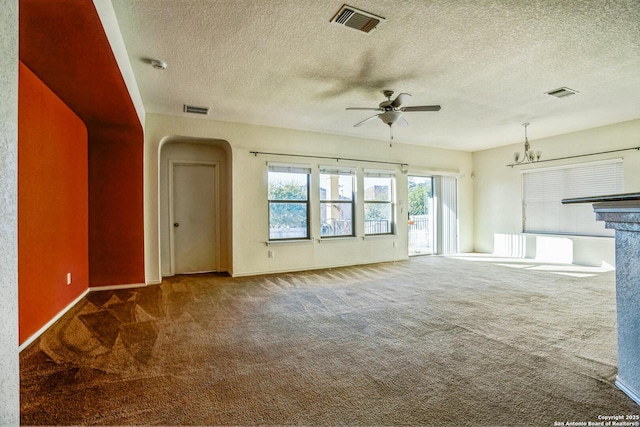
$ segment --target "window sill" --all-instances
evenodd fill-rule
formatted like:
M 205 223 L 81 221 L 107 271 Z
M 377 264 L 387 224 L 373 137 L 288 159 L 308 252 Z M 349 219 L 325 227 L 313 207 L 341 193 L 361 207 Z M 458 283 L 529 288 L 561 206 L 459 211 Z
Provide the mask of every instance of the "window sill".
M 359 237 L 353 236 L 337 236 L 333 237 L 322 237 L 318 239 L 317 239 L 319 243 L 336 242 L 350 242 L 357 241 Z
M 282 245 L 301 244 L 312 244 L 314 240 L 310 239 L 286 239 L 282 240 L 277 240 L 267 241 L 265 242 L 266 246 Z
M 520 234 L 531 236 L 538 236 L 557 237 L 561 237 L 568 238 L 572 237 L 577 238 L 593 238 L 614 239 L 615 235 L 608 236 L 600 235 L 578 234 L 565 233 L 551 232 L 541 232 L 529 231 L 525 231 Z
M 384 238 L 391 239 L 395 239 L 398 237 L 397 234 L 391 234 L 373 234 L 362 236 L 363 241 L 364 240 L 371 239 L 386 239 Z

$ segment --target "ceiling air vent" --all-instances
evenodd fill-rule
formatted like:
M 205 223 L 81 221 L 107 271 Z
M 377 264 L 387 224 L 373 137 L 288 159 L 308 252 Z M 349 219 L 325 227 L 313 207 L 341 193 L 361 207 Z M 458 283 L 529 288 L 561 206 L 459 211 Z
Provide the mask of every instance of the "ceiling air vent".
M 187 113 L 199 114 L 203 115 L 207 115 L 209 111 L 209 107 L 200 107 L 188 105 L 184 105 L 183 111 Z
M 573 90 L 566 87 L 562 87 L 545 93 L 546 94 L 557 97 L 558 98 L 562 98 L 576 94 L 578 91 Z
M 343 5 L 341 9 L 337 13 L 331 20 L 335 24 L 351 28 L 365 33 L 369 33 L 376 28 L 379 23 L 384 22 L 384 18 L 372 14 L 346 5 Z

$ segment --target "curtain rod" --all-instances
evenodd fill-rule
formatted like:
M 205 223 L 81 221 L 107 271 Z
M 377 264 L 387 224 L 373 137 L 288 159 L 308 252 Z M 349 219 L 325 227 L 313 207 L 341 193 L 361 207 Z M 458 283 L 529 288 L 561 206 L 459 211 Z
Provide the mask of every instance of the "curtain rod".
M 606 154 L 625 151 L 635 150 L 640 151 L 640 146 L 635 147 L 613 150 L 600 152 L 587 154 L 576 155 L 557 158 L 551 159 L 541 160 L 533 162 L 528 162 L 516 163 L 505 165 L 508 167 L 514 168 L 514 166 L 529 165 L 546 162 L 553 161 L 569 159 L 595 155 Z
M 302 155 L 294 154 L 276 153 L 268 152 L 250 151 L 250 153 L 257 157 L 258 154 L 265 155 L 283 156 L 294 157 L 312 158 L 319 159 L 327 159 L 339 161 L 342 160 L 351 161 L 372 163 L 387 164 L 397 165 L 403 167 L 409 166 L 405 163 L 395 162 L 382 161 L 370 160 L 347 158 L 337 157 L 324 156 Z

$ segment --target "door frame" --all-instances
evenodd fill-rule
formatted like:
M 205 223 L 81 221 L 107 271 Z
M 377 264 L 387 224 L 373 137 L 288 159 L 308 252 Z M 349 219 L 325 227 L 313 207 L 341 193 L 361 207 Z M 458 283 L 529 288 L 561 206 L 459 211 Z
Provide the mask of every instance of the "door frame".
M 220 185 L 219 176 L 220 172 L 219 162 L 186 160 L 169 160 L 168 177 L 169 190 L 168 192 L 169 214 L 169 221 L 168 225 L 169 229 L 170 272 L 171 277 L 175 275 L 175 240 L 174 232 L 175 228 L 173 225 L 175 221 L 174 196 L 174 166 L 210 166 L 214 168 L 214 183 L 212 187 L 214 194 L 214 213 L 215 217 L 214 222 L 214 271 L 220 271 L 220 208 Z

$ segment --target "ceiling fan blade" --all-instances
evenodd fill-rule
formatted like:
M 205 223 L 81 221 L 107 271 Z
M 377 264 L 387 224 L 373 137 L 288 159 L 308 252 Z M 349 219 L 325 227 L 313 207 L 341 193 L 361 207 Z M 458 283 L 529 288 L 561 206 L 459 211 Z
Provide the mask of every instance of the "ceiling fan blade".
M 369 121 L 370 121 L 378 117 L 380 115 L 374 115 L 354 125 L 354 127 L 358 127 Z
M 411 96 L 410 94 L 406 93 L 401 93 L 392 101 L 391 106 L 395 109 L 400 108 L 402 104 L 408 100 Z
M 429 106 L 415 106 L 400 108 L 400 111 L 405 112 L 415 112 L 434 111 L 438 111 L 442 108 L 441 107 L 440 105 L 433 105 Z
M 380 108 L 376 108 L 358 107 L 347 107 L 346 110 L 356 110 L 375 111 L 384 111 Z
M 400 116 L 396 122 L 395 124 L 401 127 L 405 127 L 409 125 L 409 124 L 406 119 L 402 116 Z

